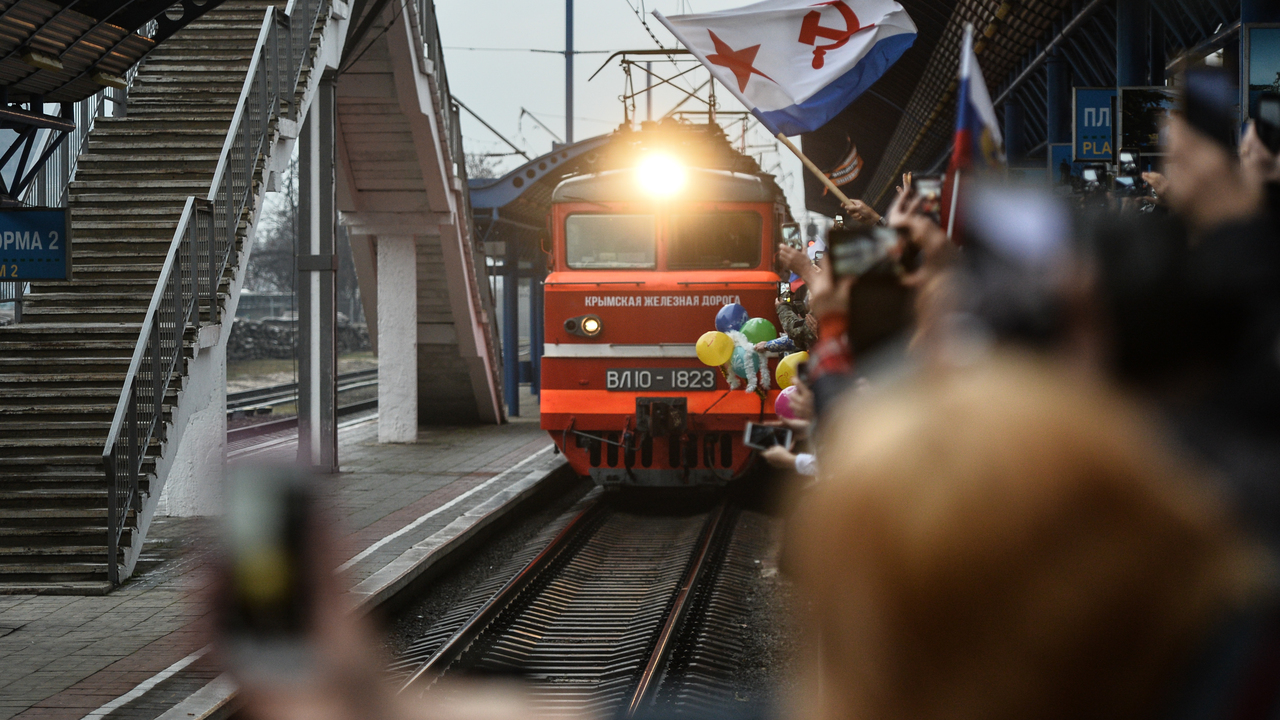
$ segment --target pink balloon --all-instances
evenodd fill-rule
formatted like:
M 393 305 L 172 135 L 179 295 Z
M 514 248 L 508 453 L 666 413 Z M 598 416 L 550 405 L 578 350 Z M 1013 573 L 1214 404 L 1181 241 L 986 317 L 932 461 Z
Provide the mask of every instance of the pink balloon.
M 795 419 L 795 415 L 791 405 L 791 397 L 797 390 L 796 386 L 792 385 L 781 390 L 775 401 L 775 413 L 778 417 L 786 419 Z

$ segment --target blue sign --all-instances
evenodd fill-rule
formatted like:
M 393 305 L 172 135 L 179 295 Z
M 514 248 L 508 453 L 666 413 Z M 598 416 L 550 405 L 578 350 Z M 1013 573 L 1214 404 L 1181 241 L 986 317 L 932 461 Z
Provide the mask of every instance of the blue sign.
M 1113 157 L 1113 138 L 1114 108 L 1117 91 L 1113 88 L 1074 88 L 1074 115 L 1073 120 L 1074 142 L 1074 159 L 1078 161 L 1111 161 Z
M 0 281 L 21 281 L 47 279 L 64 280 L 70 277 L 70 257 L 68 226 L 68 213 L 66 209 L 32 208 L 10 208 L 0 210 Z

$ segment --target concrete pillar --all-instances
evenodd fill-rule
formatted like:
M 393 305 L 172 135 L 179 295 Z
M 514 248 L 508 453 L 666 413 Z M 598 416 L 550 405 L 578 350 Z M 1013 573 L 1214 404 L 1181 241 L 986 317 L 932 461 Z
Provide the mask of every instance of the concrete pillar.
M 1011 96 L 1004 104 L 1004 125 L 1003 132 L 1006 156 L 1011 164 L 1022 157 L 1025 153 L 1023 138 L 1024 134 L 1024 125 L 1023 108 L 1016 98 Z
M 541 376 L 540 371 L 544 340 L 544 327 L 543 282 L 546 274 L 545 263 L 546 256 L 539 250 L 534 256 L 530 279 L 530 300 L 529 304 L 531 381 L 531 391 L 534 396 L 540 395 L 540 386 Z
M 1116 8 L 1117 38 L 1116 76 L 1118 86 L 1144 86 L 1150 84 L 1149 58 L 1150 10 L 1149 0 L 1117 0 Z
M 336 389 L 336 277 L 337 261 L 335 231 L 336 217 L 334 198 L 334 77 L 330 74 L 322 78 L 317 95 L 306 118 L 299 138 L 298 317 L 298 462 L 324 472 L 337 472 Z
M 1072 81 L 1070 65 L 1058 50 L 1046 61 L 1047 89 L 1047 135 L 1049 143 L 1068 143 L 1072 141 L 1071 120 L 1072 92 Z
M 377 269 L 377 299 L 379 443 L 412 442 L 416 441 L 418 421 L 417 278 L 416 242 L 414 236 L 379 236 L 376 243 Z
M 1165 28 L 1162 22 L 1153 22 L 1150 28 L 1149 61 L 1150 74 L 1149 83 L 1154 86 L 1162 86 L 1166 84 L 1165 66 L 1168 61 L 1166 54 L 1165 37 Z
M 504 392 L 509 417 L 519 417 L 519 305 L 518 301 L 519 289 L 519 247 L 515 239 L 507 239 L 504 262 L 503 285 L 503 317 L 502 348 L 504 364 Z

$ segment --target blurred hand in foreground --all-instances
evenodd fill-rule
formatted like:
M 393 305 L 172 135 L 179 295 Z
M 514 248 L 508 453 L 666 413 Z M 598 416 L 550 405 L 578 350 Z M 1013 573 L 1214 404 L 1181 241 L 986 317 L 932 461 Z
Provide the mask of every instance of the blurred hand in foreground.
M 820 272 L 815 272 L 812 280 L 808 281 L 810 314 L 818 318 L 830 313 L 847 313 L 850 291 L 855 281 L 854 277 L 834 278 L 828 266 L 828 260 L 824 256 L 819 266 Z

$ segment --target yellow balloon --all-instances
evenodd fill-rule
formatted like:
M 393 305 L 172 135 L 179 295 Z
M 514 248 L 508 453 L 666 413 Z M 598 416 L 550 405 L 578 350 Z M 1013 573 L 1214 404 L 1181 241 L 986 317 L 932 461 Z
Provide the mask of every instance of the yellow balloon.
M 696 352 L 699 359 L 708 366 L 717 367 L 729 361 L 732 355 L 734 347 L 733 341 L 727 334 L 717 331 L 712 331 L 702 334 L 696 344 Z
M 805 362 L 809 359 L 808 353 L 802 351 L 785 356 L 779 361 L 775 372 L 775 376 L 778 388 L 783 389 L 792 385 L 798 371 L 798 364 Z

